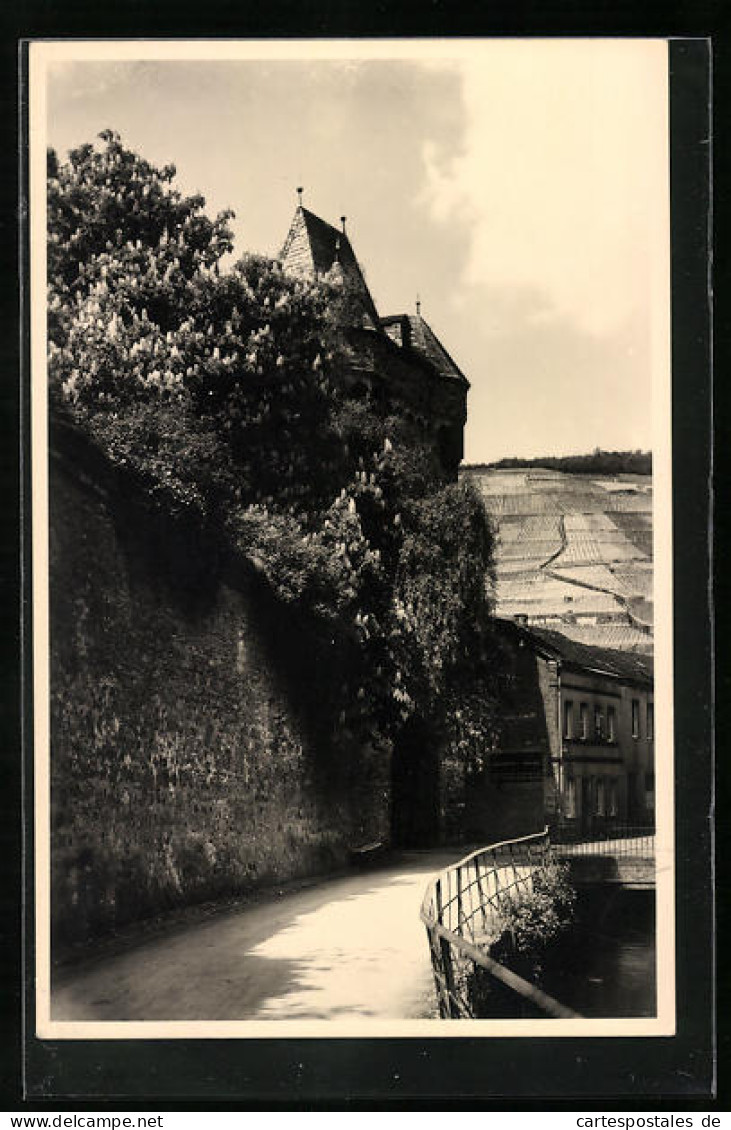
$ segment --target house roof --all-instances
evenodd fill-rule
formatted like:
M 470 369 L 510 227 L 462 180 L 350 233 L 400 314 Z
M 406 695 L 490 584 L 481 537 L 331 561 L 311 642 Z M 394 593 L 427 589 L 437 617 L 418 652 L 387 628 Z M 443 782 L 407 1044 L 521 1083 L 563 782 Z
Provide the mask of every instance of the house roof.
M 458 380 L 462 383 L 468 385 L 467 379 L 441 343 L 434 332 L 419 312 L 415 315 L 395 315 L 382 318 L 380 323 L 390 337 L 403 347 L 412 350 L 430 363 L 440 376 Z
M 501 629 L 513 631 L 537 651 L 574 669 L 607 676 L 616 679 L 638 683 L 651 684 L 653 680 L 654 666 L 652 656 L 587 645 L 575 641 L 554 630 L 516 624 L 512 621 L 498 620 Z
M 301 205 L 296 210 L 289 232 L 279 256 L 285 270 L 312 277 L 321 276 L 338 277 L 351 287 L 375 327 L 379 327 L 380 320 L 373 300 L 347 234 L 323 220 Z

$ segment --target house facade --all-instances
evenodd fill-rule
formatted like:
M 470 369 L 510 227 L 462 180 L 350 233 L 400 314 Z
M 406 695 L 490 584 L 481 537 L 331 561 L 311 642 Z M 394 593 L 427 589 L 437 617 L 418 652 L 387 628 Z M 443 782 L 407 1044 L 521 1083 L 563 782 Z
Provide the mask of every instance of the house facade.
M 368 288 L 362 268 L 354 252 L 342 216 L 340 228 L 336 228 L 303 206 L 300 200 L 279 256 L 283 269 L 289 273 L 312 279 L 321 278 L 343 288 L 344 298 L 341 313 L 341 331 L 348 362 L 348 378 L 352 391 L 382 403 L 397 406 L 400 414 L 415 426 L 437 453 L 446 478 L 454 480 L 463 455 L 463 433 L 466 420 L 466 398 L 470 384 L 421 314 L 419 302 L 414 315 L 398 314 L 381 318 Z
M 557 632 L 497 620 L 497 636 L 500 655 L 499 706 L 494 747 L 468 793 L 465 817 L 472 837 L 495 840 L 559 824 L 580 834 L 630 825 L 646 826 L 654 822 L 654 706 L 652 658 L 578 644 Z

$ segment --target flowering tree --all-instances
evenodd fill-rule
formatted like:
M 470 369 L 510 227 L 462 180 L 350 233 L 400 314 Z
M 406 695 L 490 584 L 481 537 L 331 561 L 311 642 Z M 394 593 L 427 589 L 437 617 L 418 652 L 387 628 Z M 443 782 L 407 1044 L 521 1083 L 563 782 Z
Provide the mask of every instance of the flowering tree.
M 289 278 L 276 263 L 251 255 L 225 271 L 221 262 L 232 246 L 228 212 L 208 220 L 201 197 L 183 197 L 174 186 L 174 167 L 157 169 L 124 147 L 116 133 L 105 131 L 97 144 L 75 149 L 64 164 L 49 153 L 49 375 L 52 406 L 80 428 L 166 512 L 190 514 L 258 568 L 279 598 L 310 618 L 313 631 L 339 639 L 348 656 L 341 687 L 336 688 L 338 727 L 391 736 L 415 714 L 456 735 L 455 726 L 487 733 L 489 702 L 473 689 L 485 655 L 489 603 L 484 582 L 492 561 L 492 534 L 481 503 L 468 485 L 443 484 L 434 454 L 390 411 L 349 396 L 337 314 L 342 298 L 334 284 Z

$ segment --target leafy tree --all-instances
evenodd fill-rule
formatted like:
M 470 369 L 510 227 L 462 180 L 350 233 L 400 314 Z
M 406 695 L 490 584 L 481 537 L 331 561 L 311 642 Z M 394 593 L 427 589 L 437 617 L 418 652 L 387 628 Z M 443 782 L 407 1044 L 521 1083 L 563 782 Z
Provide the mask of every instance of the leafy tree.
M 537 457 L 531 458 L 506 457 L 494 463 L 488 464 L 481 463 L 470 465 L 469 470 L 492 469 L 545 468 L 567 473 L 605 475 L 628 474 L 637 474 L 650 475 L 652 471 L 652 454 L 638 449 L 634 451 L 606 451 L 596 447 L 591 454 Z
M 203 212 L 205 201 L 201 195 L 184 197 L 172 184 L 176 171 L 174 164 L 158 169 L 122 145 L 119 135 L 110 129 L 99 134 L 98 144 L 86 144 L 70 152 L 67 163 L 60 163 L 54 150 L 49 150 L 47 166 L 48 178 L 49 235 L 48 274 L 56 289 L 86 285 L 111 264 L 121 247 L 168 249 L 164 257 L 165 267 L 175 262 L 177 275 L 189 279 L 202 267 L 214 267 L 225 252 L 232 250 L 232 235 L 226 224 L 234 213 L 223 212 L 212 222 Z M 159 298 L 161 292 L 155 288 L 154 298 Z
M 484 672 L 489 602 L 484 581 L 492 562 L 492 534 L 481 502 L 468 484 L 444 484 L 434 452 L 391 409 L 351 396 L 340 328 L 344 299 L 336 281 L 316 282 L 288 277 L 275 262 L 249 255 L 225 271 L 220 260 L 231 249 L 230 212 L 208 220 L 201 197 L 184 197 L 173 187 L 174 167 L 157 169 L 124 147 L 117 134 L 106 130 L 99 145 L 79 147 L 64 164 L 49 154 L 49 371 L 52 405 L 83 431 L 166 512 L 192 515 L 264 574 L 277 597 L 310 620 L 312 631 L 337 641 L 345 657 L 333 715 L 339 728 L 390 737 L 415 714 L 457 741 L 461 723 L 475 739 L 490 708 L 477 683 Z

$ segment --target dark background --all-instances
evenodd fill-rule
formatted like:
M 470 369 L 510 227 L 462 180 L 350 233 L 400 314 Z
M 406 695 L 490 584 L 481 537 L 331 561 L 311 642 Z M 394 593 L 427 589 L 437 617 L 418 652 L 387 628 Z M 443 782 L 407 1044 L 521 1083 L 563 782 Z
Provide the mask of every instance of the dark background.
M 3 313 L 1 426 L 3 486 L 2 635 L 7 651 L 2 673 L 3 820 L 0 824 L 0 921 L 2 1014 L 0 1084 L 5 1109 L 145 1109 L 373 1109 L 637 1109 L 727 1109 L 729 1090 L 722 1064 L 728 1045 L 726 973 L 723 956 L 719 963 L 719 1096 L 713 1103 L 713 920 L 710 831 L 712 808 L 712 665 L 709 586 L 709 481 L 712 443 L 709 314 L 707 296 L 709 257 L 709 47 L 704 41 L 672 43 L 671 56 L 673 344 L 675 556 L 678 1035 L 672 1039 L 541 1039 L 174 1041 L 36 1041 L 32 1035 L 32 998 L 25 1043 L 22 1036 L 21 889 L 22 829 L 21 746 L 25 753 L 29 789 L 32 742 L 29 656 L 21 654 L 21 635 L 30 633 L 28 532 L 27 337 L 22 314 L 18 336 L 18 280 L 24 247 L 18 236 L 18 161 L 24 96 L 18 93 L 18 40 L 25 37 L 86 38 L 427 35 L 714 35 L 716 290 L 715 367 L 721 375 L 728 316 L 722 303 L 728 242 L 724 237 L 726 87 L 729 73 L 728 14 L 721 3 L 599 4 L 513 2 L 494 9 L 483 0 L 453 6 L 433 0 L 397 9 L 329 0 L 308 11 L 301 3 L 245 4 L 210 0 L 203 6 L 129 0 L 122 6 L 30 0 L 2 10 L 1 122 L 4 132 L 0 171 L 2 260 L 0 295 Z M 725 613 L 717 609 L 719 776 L 716 810 L 723 816 L 728 798 L 723 723 L 731 688 L 725 654 Z M 724 861 L 727 842 L 721 817 L 718 856 L 720 954 L 728 918 Z M 715 385 L 717 463 L 724 453 L 727 393 L 720 375 Z M 716 531 L 725 539 L 723 480 L 718 466 Z M 725 593 L 722 546 L 718 546 L 716 573 L 719 602 Z M 23 1099 L 23 1068 L 31 1098 Z M 18 548 L 26 549 L 21 570 Z

